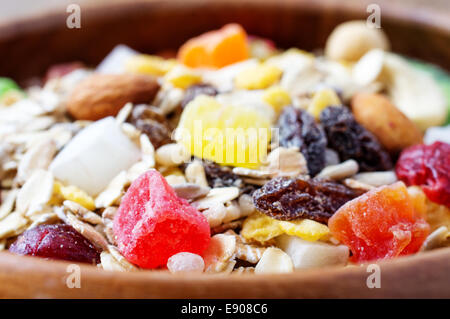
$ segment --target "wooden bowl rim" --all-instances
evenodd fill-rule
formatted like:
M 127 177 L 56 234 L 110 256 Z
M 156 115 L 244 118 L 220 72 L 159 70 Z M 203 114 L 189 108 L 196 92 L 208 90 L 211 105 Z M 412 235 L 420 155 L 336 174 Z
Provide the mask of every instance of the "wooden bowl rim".
M 338 280 L 345 280 L 346 278 L 368 276 L 365 267 L 332 267 L 299 271 L 287 274 L 256 275 L 252 274 L 232 275 L 209 275 L 203 274 L 175 275 L 159 271 L 149 272 L 125 273 L 104 271 L 94 266 L 82 265 L 82 270 L 88 277 L 106 281 L 113 277 L 117 281 L 128 285 L 157 283 L 195 283 L 211 287 L 215 285 L 228 286 L 232 285 L 253 284 L 270 280 L 271 284 L 278 285 L 289 283 L 293 285 L 303 282 Z M 450 36 L 450 14 L 428 9 L 417 12 L 417 8 L 384 1 L 379 1 L 384 11 L 382 17 L 391 20 L 395 20 L 404 23 L 414 23 L 423 28 L 431 29 Z M 365 7 L 371 2 L 354 4 L 324 1 L 311 2 L 304 0 L 297 1 L 281 0 L 268 0 L 261 2 L 254 0 L 217 0 L 213 3 L 222 6 L 238 6 L 243 4 L 268 7 L 281 6 L 295 10 L 307 10 L 318 12 L 326 8 L 337 12 L 344 11 L 362 15 L 366 14 Z M 190 0 L 154 1 L 134 0 L 129 2 L 107 3 L 91 3 L 83 5 L 82 10 L 93 18 L 102 16 L 104 10 L 115 11 L 118 15 L 125 10 L 131 12 L 142 10 L 140 6 L 150 9 L 160 6 L 176 10 L 184 10 L 195 9 L 208 4 L 206 0 Z M 20 19 L 0 22 L 0 41 L 20 36 L 38 29 L 52 29 L 58 23 L 68 16 L 63 10 L 53 10 Z M 7 269 L 13 274 L 41 272 L 49 276 L 66 274 L 66 269 L 69 262 L 55 261 L 49 261 L 32 257 L 15 256 L 5 252 L 0 252 L 0 273 Z M 412 268 L 427 264 L 446 263 L 450 262 L 450 247 L 417 255 L 399 258 L 392 260 L 378 262 L 385 272 L 399 273 L 408 268 Z
M 262 7 L 281 7 L 294 10 L 303 10 L 311 12 L 320 12 L 326 10 L 336 12 L 346 12 L 361 16 L 367 15 L 366 6 L 374 2 L 370 0 L 364 0 L 357 3 L 340 2 L 339 0 L 321 1 L 297 0 L 223 0 L 154 0 L 150 1 L 142 0 L 131 0 L 110 3 L 104 2 L 99 3 L 91 2 L 82 5 L 82 14 L 86 14 L 95 19 L 103 16 L 106 10 L 119 14 L 126 12 L 137 12 L 143 10 L 140 6 L 150 9 L 164 8 L 175 10 L 194 10 L 204 6 L 213 4 L 217 6 L 232 7 L 238 7 L 244 5 Z M 402 23 L 409 24 L 413 23 L 418 26 L 446 34 L 450 36 L 450 12 L 442 11 L 427 7 L 418 7 L 404 3 L 400 4 L 386 0 L 380 0 L 376 3 L 382 8 L 382 19 L 395 20 Z M 0 40 L 16 37 L 23 33 L 32 32 L 41 28 L 50 29 L 57 23 L 66 19 L 68 14 L 60 8 L 54 8 L 28 16 L 0 21 Z

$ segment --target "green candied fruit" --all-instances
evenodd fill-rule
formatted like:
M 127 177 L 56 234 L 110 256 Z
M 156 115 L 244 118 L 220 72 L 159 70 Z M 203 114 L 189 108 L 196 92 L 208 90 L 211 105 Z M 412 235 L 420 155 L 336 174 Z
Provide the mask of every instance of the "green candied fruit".
M 20 87 L 16 84 L 16 82 L 9 78 L 1 77 L 0 78 L 0 97 L 2 96 L 9 91 L 14 90 L 20 91 Z

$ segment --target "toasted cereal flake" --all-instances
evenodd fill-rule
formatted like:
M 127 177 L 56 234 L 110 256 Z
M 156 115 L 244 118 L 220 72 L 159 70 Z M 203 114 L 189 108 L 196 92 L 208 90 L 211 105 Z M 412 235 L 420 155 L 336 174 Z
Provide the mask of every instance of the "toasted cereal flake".
M 27 180 L 32 174 L 35 170 L 40 169 L 44 169 L 44 170 L 48 168 L 56 152 L 56 142 L 53 140 L 44 140 L 32 146 L 24 155 L 21 159 L 18 166 L 16 180 L 21 184 Z
M 81 234 L 89 240 L 98 248 L 102 250 L 107 250 L 108 243 L 104 236 L 99 233 L 95 228 L 88 224 L 78 219 L 75 215 L 70 212 L 66 211 L 63 209 L 56 209 L 55 211 L 59 218 L 60 218 L 67 224 L 71 226 Z
M 262 98 L 265 102 L 272 106 L 276 113 L 280 113 L 284 106 L 291 104 L 291 99 L 289 93 L 284 89 L 278 86 L 274 86 L 269 88 L 265 90 L 263 95 Z
M 235 86 L 240 89 L 256 90 L 257 89 L 265 89 L 279 81 L 282 74 L 282 71 L 277 67 L 273 65 L 265 64 L 261 64 L 256 66 L 247 68 L 236 75 L 235 80 Z
M 279 226 L 279 221 L 260 213 L 254 213 L 248 217 L 244 222 L 242 227 L 241 234 L 245 239 L 250 240 L 255 240 L 261 242 L 265 242 L 282 234 L 283 230 Z
M 76 202 L 70 201 L 71 200 L 67 200 L 63 202 L 64 206 L 77 216 L 79 216 L 82 220 L 90 223 L 95 225 L 100 224 L 102 223 L 102 219 L 100 216 L 81 205 Z
M 51 224 L 56 222 L 60 219 L 59 218 L 56 213 L 52 212 L 47 212 L 49 213 L 37 214 L 39 215 L 30 216 L 30 220 L 33 222 L 27 227 L 27 230 L 35 227 L 42 224 Z
M 346 178 L 345 180 L 344 178 L 343 184 L 350 188 L 355 189 L 363 190 L 368 191 L 375 188 L 374 186 L 361 182 L 352 178 Z
M 234 256 L 236 248 L 236 239 L 233 235 L 217 234 L 212 237 L 209 246 L 204 253 L 203 257 L 205 264 L 205 272 L 221 272 L 227 270 L 227 266 L 229 265 L 229 262 Z
M 139 269 L 138 268 L 126 260 L 120 253 L 116 247 L 112 245 L 108 245 L 108 251 L 119 264 L 127 271 L 136 271 Z
M 238 202 L 240 208 L 241 216 L 244 217 L 248 216 L 249 215 L 254 212 L 256 208 L 254 207 L 252 196 L 248 194 L 243 194 L 239 197 Z
M 255 268 L 255 274 L 262 273 L 288 273 L 293 271 L 294 269 L 293 263 L 290 257 L 284 252 L 278 248 L 270 247 L 265 250 L 260 260 Z
M 449 229 L 445 226 L 441 226 L 431 233 L 426 239 L 421 248 L 421 251 L 425 251 L 434 249 L 444 247 L 450 246 L 450 233 Z
M 246 168 L 242 167 L 237 167 L 233 168 L 232 172 L 237 175 L 244 176 L 257 179 L 262 179 L 269 178 L 272 176 L 271 172 L 263 170 L 259 170 Z
M 207 196 L 192 203 L 195 208 L 201 210 L 207 209 L 218 203 L 222 203 L 223 204 L 227 202 L 231 201 L 235 199 L 239 196 L 239 187 L 218 187 L 210 190 Z
M 307 109 L 307 111 L 317 119 L 318 119 L 320 114 L 322 110 L 329 106 L 338 106 L 342 104 L 340 100 L 335 91 L 331 89 L 325 88 L 318 91 L 314 93 L 313 97 Z
M 7 193 L 6 197 L 5 199 L 3 191 L 2 193 L 2 202 L 0 208 L 0 220 L 1 220 L 11 213 L 14 207 L 15 202 L 19 191 L 18 189 L 13 189 Z
M 358 163 L 354 160 L 351 159 L 336 165 L 331 165 L 324 168 L 316 177 L 322 178 L 326 178 L 334 180 L 341 180 L 350 177 L 354 176 L 358 171 L 359 167 Z
M 130 183 L 127 177 L 127 172 L 122 171 L 110 182 L 106 189 L 97 196 L 95 200 L 95 204 L 96 208 L 100 208 L 112 206 L 113 204 L 117 203 L 119 199 L 120 199 L 124 192 L 124 188 Z
M 187 181 L 204 187 L 208 187 L 208 183 L 206 177 L 205 171 L 203 166 L 201 162 L 197 160 L 196 160 L 189 164 L 188 164 L 185 170 L 185 176 Z
M 171 144 L 167 144 L 160 147 L 156 150 L 155 159 L 158 164 L 166 167 L 170 167 L 177 166 L 188 161 L 191 158 L 189 153 L 182 144 L 173 143 Z
M 25 218 L 22 213 L 16 211 L 10 214 L 6 217 L 0 221 L 0 239 L 5 238 L 6 238 L 18 235 L 24 231 L 26 227 L 29 222 L 28 219 Z
M 294 147 L 287 148 L 283 147 L 278 147 L 269 153 L 267 158 L 268 164 L 266 170 L 270 172 L 272 177 L 295 177 L 304 174 L 308 174 L 307 162 L 305 158 L 298 148 Z
M 151 168 L 155 166 L 155 150 L 149 138 L 146 134 L 141 134 L 140 137 L 140 142 L 142 157 L 142 162 L 146 163 L 148 168 Z
M 118 271 L 125 272 L 126 270 L 109 252 L 103 251 L 100 255 L 101 267 L 102 265 L 103 270 L 112 271 Z
M 165 178 L 169 185 L 173 186 L 185 184 L 186 182 L 185 176 L 172 174 L 170 175 L 165 176 Z
M 211 233 L 214 234 L 218 234 L 223 233 L 228 230 L 233 230 L 242 227 L 243 222 L 242 218 L 241 220 L 238 220 L 222 224 L 211 229 Z
M 233 269 L 234 269 L 237 262 L 235 261 L 237 260 L 229 260 L 222 273 L 224 274 L 228 274 L 232 273 Z
M 378 172 L 369 172 L 359 173 L 352 177 L 354 179 L 360 182 L 377 187 L 379 186 L 391 184 L 397 181 L 398 180 L 394 171 L 380 171 Z
M 54 192 L 63 198 L 63 200 L 67 200 L 78 204 L 89 210 L 95 210 L 95 204 L 93 198 L 84 191 L 77 187 L 72 185 L 66 186 L 57 181 L 54 184 Z
M 51 198 L 53 191 L 54 180 L 53 175 L 49 172 L 38 168 L 26 182 L 20 190 L 17 196 L 16 203 L 16 210 L 21 213 L 25 213 L 29 209 L 35 206 L 46 204 Z
M 190 273 L 194 272 L 195 273 L 202 273 L 204 269 L 205 265 L 203 258 L 199 255 L 187 252 L 181 252 L 174 255 L 169 258 L 167 263 L 167 267 L 171 273 L 186 273 L 186 272 Z
M 201 185 L 190 183 L 182 183 L 184 184 L 179 184 L 173 185 L 173 188 L 178 196 L 185 199 L 189 200 L 193 200 L 203 196 L 207 195 L 210 189 L 209 187 L 199 186 Z
M 103 212 L 102 217 L 104 228 L 103 230 L 106 237 L 109 242 L 110 243 L 115 245 L 116 243 L 115 235 L 113 229 L 113 223 L 114 217 L 117 211 L 117 207 L 107 207 Z
M 259 247 L 255 245 L 250 244 L 246 244 L 238 242 L 236 246 L 236 258 L 242 260 L 255 264 L 258 263 L 262 256 L 262 255 L 266 249 L 265 247 Z
M 118 113 L 116 116 L 116 122 L 119 124 L 125 123 L 126 120 L 129 116 L 130 115 L 133 108 L 133 104 L 131 103 L 126 103 Z
M 221 225 L 226 215 L 226 209 L 224 204 L 222 203 L 215 203 L 215 204 L 206 209 L 206 210 L 202 211 L 203 214 L 206 218 L 211 228 Z
M 225 203 L 225 216 L 222 222 L 225 223 L 233 221 L 239 219 L 243 217 L 241 213 L 240 208 L 237 202 L 238 201 L 233 200 L 233 201 Z
M 235 268 L 232 272 L 232 273 L 239 274 L 252 273 L 250 274 L 254 273 L 255 269 L 254 267 L 245 267 L 241 266 L 237 268 Z
M 6 239 L 2 239 L 1 241 L 0 239 L 0 251 L 1 251 L 6 249 L 6 245 L 7 241 Z

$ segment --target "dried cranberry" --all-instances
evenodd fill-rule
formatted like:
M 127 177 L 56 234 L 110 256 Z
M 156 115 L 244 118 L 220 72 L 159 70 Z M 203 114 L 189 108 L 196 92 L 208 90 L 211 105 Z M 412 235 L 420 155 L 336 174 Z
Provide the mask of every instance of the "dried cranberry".
M 279 134 L 279 141 L 281 146 L 286 147 L 298 147 L 306 159 L 309 173 L 313 176 L 320 172 L 325 166 L 325 153 L 327 142 L 324 130 L 322 128 L 308 112 L 294 107 L 285 107 L 278 120 Z
M 351 112 L 347 107 L 339 107 L 331 106 L 323 110 L 320 115 L 320 120 L 325 130 L 328 141 L 328 146 L 338 152 L 340 159 L 344 161 L 350 159 L 356 160 L 359 164 L 361 171 L 390 170 L 393 166 L 390 156 L 377 140 L 375 136 L 358 123 Z
M 431 201 L 450 207 L 450 144 L 442 142 L 436 142 L 430 145 L 415 145 L 404 150 L 401 154 L 396 165 L 396 173 L 399 179 L 403 181 L 408 185 L 420 185 L 427 196 Z
M 136 106 L 133 110 L 129 119 L 129 121 L 137 127 L 140 131 L 148 136 L 151 142 L 156 149 L 163 145 L 171 142 L 171 131 L 170 126 L 166 118 L 159 112 L 157 108 L 141 104 Z
M 198 95 L 203 95 L 214 96 L 218 94 L 218 92 L 216 88 L 210 85 L 206 84 L 196 84 L 187 88 L 185 95 L 181 104 L 182 108 L 183 108 Z
M 62 224 L 55 225 L 40 225 L 26 231 L 10 246 L 9 251 L 16 254 L 34 256 L 46 258 L 94 264 L 100 263 L 100 253 L 91 243 L 71 226 Z
M 357 191 L 335 182 L 319 179 L 305 179 L 300 177 L 295 179 L 281 178 L 272 179 L 261 188 L 253 193 L 253 201 L 256 208 L 261 212 L 271 217 L 282 220 L 293 220 L 301 218 L 305 218 L 326 224 L 329 218 L 344 204 L 348 201 L 362 194 L 362 191 Z

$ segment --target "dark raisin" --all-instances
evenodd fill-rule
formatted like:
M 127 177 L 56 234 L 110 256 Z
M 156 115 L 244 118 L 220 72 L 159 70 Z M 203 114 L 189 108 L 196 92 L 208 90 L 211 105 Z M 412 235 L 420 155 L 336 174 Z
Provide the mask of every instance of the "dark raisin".
M 344 204 L 348 201 L 362 194 L 362 191 L 356 191 L 336 182 L 319 179 L 307 179 L 300 177 L 295 179 L 281 178 L 275 178 L 253 193 L 253 201 L 257 210 L 273 218 L 281 220 L 293 220 L 303 218 L 314 220 L 321 223 L 327 223 L 329 218 Z
M 10 246 L 9 251 L 16 254 L 34 256 L 46 258 L 94 264 L 100 263 L 100 252 L 94 247 L 92 243 L 85 238 L 72 227 L 68 225 L 60 224 L 54 225 L 40 225 L 26 231 L 18 237 L 18 239 Z
M 182 108 L 183 108 L 198 95 L 202 95 L 214 96 L 218 94 L 218 92 L 216 88 L 210 85 L 206 84 L 196 84 L 191 86 L 186 89 L 185 95 L 181 104 Z
M 285 107 L 278 121 L 280 146 L 287 147 L 298 147 L 306 159 L 309 172 L 310 175 L 314 176 L 324 168 L 325 164 L 325 153 L 327 142 L 325 133 L 321 126 L 317 123 L 311 115 L 305 111 L 294 107 Z
M 361 171 L 367 171 L 388 170 L 393 167 L 392 161 L 388 153 L 379 143 L 375 136 L 358 123 L 351 112 L 347 107 L 337 107 L 331 106 L 323 110 L 320 115 L 320 120 L 325 130 L 328 141 L 328 146 L 338 152 L 340 159 L 344 161 L 350 159 L 356 160 L 359 164 Z
M 165 144 L 171 143 L 171 131 L 170 126 L 166 118 L 159 112 L 157 108 L 145 105 L 137 105 L 133 110 L 130 116 L 129 121 L 131 123 L 138 129 L 143 133 L 147 135 L 155 148 L 159 148 L 161 146 Z
M 220 187 L 227 187 L 231 186 L 242 187 L 244 183 L 240 177 L 232 172 L 232 168 L 227 166 L 222 166 L 210 161 L 204 160 L 203 164 L 205 172 L 208 182 L 209 186 L 213 188 Z

